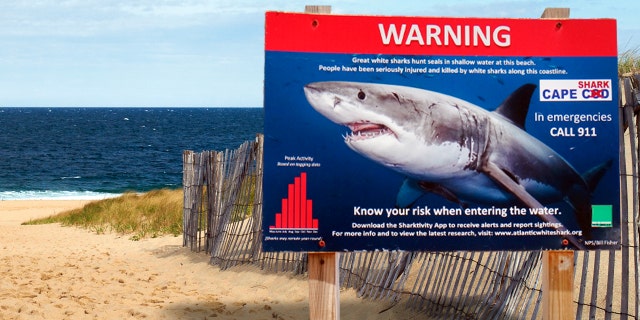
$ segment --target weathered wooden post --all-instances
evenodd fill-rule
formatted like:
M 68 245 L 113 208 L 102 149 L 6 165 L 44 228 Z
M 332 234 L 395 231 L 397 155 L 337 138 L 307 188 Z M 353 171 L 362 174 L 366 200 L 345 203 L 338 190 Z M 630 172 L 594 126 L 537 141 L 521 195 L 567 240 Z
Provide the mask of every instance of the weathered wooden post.
M 339 257 L 336 252 L 308 252 L 309 297 L 310 319 L 319 319 L 336 320 L 340 318 L 339 270 L 338 269 Z M 331 14 L 331 6 L 318 6 L 308 5 L 304 8 L 306 13 L 310 13 Z
M 573 292 L 574 264 L 574 251 L 570 250 L 554 250 L 543 252 L 543 278 L 542 284 L 543 306 L 543 319 L 548 320 L 556 320 L 575 319 L 574 309 L 572 296 Z
M 574 319 L 575 317 L 572 298 L 573 290 L 574 266 L 574 251 L 566 250 L 553 250 L 543 252 L 543 281 L 542 285 L 543 303 L 543 319 L 547 320 Z M 570 8 L 546 8 L 540 18 L 546 19 L 569 18 Z
M 339 291 L 338 254 L 335 252 L 308 252 L 308 259 L 309 291 L 309 297 L 310 319 L 328 319 L 335 320 L 340 318 L 340 296 Z

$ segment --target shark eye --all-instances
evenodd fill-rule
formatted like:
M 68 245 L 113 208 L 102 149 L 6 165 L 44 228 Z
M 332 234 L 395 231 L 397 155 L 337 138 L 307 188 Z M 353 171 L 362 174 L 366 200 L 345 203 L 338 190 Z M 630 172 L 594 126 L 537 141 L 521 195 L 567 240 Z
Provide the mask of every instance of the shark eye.
M 366 98 L 366 94 L 361 90 L 360 90 L 357 95 L 358 99 L 363 100 Z

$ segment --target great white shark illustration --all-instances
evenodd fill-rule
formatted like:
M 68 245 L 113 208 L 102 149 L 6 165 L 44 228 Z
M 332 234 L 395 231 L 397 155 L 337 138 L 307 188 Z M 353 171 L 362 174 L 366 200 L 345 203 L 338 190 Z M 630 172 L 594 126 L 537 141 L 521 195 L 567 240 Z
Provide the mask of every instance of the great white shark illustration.
M 582 230 L 584 238 L 590 238 L 591 193 L 612 161 L 604 163 L 581 175 L 560 155 L 524 130 L 531 97 L 537 86 L 526 84 L 517 89 L 492 112 L 466 101 L 441 93 L 410 87 L 370 83 L 342 82 L 314 82 L 303 87 L 306 97 L 313 108 L 330 120 L 352 130 L 344 138 L 345 143 L 353 150 L 365 157 L 403 174 L 407 177 L 397 196 L 397 207 L 409 207 L 426 192 L 431 192 L 464 206 L 468 203 L 501 206 L 524 204 L 533 208 L 543 208 L 545 204 L 566 201 L 573 207 L 578 224 Z M 564 238 L 580 249 L 585 247 L 577 237 L 569 235 Z M 541 219 L 561 225 L 554 215 L 540 215 Z M 563 226 L 555 229 L 568 230 Z

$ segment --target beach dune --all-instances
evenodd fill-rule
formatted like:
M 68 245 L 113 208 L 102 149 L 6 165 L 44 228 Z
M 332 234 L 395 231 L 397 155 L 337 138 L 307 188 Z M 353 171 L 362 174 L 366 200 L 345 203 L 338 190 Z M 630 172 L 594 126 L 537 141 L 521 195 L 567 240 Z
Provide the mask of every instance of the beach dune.
M 132 242 L 129 237 L 108 233 L 99 235 L 87 230 L 55 224 L 41 225 L 20 225 L 25 221 L 80 207 L 89 201 L 18 201 L 0 201 L 0 313 L 1 319 L 309 319 L 308 285 L 306 277 L 282 273 L 276 274 L 266 273 L 250 266 L 242 266 L 223 271 L 209 264 L 209 255 L 202 253 L 194 253 L 181 246 L 183 238 L 170 236 Z M 412 319 L 420 316 L 399 305 L 389 309 L 388 302 L 370 301 L 357 298 L 353 290 L 344 290 L 341 294 L 341 319 Z

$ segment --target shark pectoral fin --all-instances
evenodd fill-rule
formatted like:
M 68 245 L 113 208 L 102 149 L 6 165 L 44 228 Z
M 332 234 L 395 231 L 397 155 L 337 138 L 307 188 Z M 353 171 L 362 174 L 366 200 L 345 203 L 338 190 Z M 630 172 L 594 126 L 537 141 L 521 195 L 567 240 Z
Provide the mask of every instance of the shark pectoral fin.
M 396 208 L 405 208 L 410 207 L 422 196 L 427 192 L 437 194 L 450 201 L 458 204 L 465 208 L 468 205 L 459 199 L 453 192 L 439 184 L 425 181 L 418 181 L 406 178 L 401 186 L 396 199 Z
M 544 207 L 535 198 L 528 193 L 524 187 L 514 180 L 513 175 L 509 174 L 501 169 L 495 164 L 490 162 L 486 162 L 479 170 L 483 172 L 489 176 L 490 178 L 508 191 L 521 201 L 521 202 L 529 207 L 534 208 L 539 208 Z
M 457 195 L 450 190 L 439 184 L 423 181 L 418 182 L 418 184 L 425 192 L 430 192 L 439 195 L 444 198 L 452 202 L 460 205 L 461 207 L 466 208 L 467 204 L 460 199 Z
M 408 178 L 405 179 L 398 192 L 396 200 L 396 208 L 407 208 L 413 205 L 424 193 L 416 181 Z
M 512 175 L 509 174 L 490 161 L 486 161 L 480 169 L 483 172 L 489 176 L 494 181 L 511 193 L 527 206 L 531 208 L 543 208 L 544 206 L 531 195 L 527 192 L 525 188 L 514 180 Z M 538 215 L 543 221 L 561 225 L 555 230 L 563 231 L 567 231 L 566 227 L 556 218 L 552 215 Z M 567 235 L 565 238 L 578 249 L 586 248 L 577 238 L 572 235 Z

